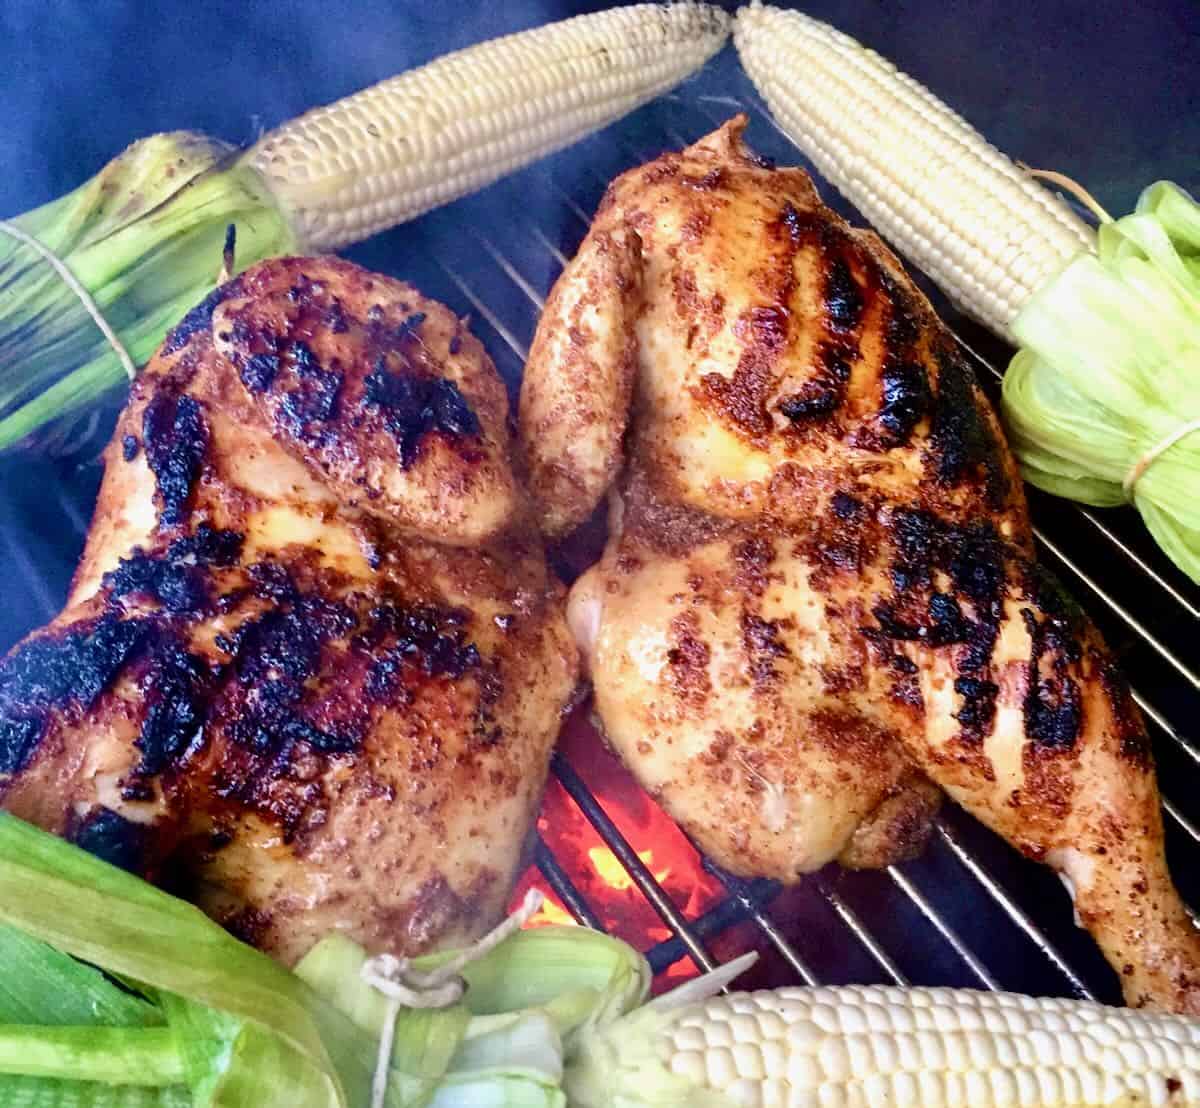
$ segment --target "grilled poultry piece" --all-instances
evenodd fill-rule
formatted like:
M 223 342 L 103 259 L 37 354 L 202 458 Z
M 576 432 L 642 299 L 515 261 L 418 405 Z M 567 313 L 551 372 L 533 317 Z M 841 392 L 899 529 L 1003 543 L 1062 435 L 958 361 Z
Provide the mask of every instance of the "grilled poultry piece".
M 1119 973 L 1128 1003 L 1200 1012 L 1200 940 L 1168 875 L 1149 740 L 1129 693 L 1096 629 L 1036 562 L 1020 481 L 994 415 L 948 332 L 883 243 L 824 208 L 803 170 L 769 168 L 743 146 L 740 116 L 693 146 L 621 175 L 607 191 L 589 234 L 550 296 L 532 348 L 523 386 L 519 428 L 531 486 L 550 535 L 563 535 L 591 513 L 610 486 L 610 534 L 604 556 L 572 587 L 568 617 L 589 665 L 597 712 L 616 752 L 710 857 L 734 872 L 790 881 L 831 861 L 872 868 L 913 856 L 923 846 L 942 790 L 1027 855 L 1053 866 L 1071 889 L 1078 915 Z
M 563 709 L 576 683 L 576 652 L 564 618 L 563 588 L 549 575 L 526 498 L 512 475 L 507 393 L 483 347 L 451 312 L 408 286 L 327 257 L 264 262 L 218 290 L 181 322 L 137 381 L 108 452 L 99 503 L 66 608 L 50 625 L 26 638 L 0 665 L 0 800 L 7 809 L 148 877 L 165 879 L 244 937 L 291 964 L 328 930 L 341 930 L 372 949 L 409 954 L 474 938 L 500 917 L 520 865 Z

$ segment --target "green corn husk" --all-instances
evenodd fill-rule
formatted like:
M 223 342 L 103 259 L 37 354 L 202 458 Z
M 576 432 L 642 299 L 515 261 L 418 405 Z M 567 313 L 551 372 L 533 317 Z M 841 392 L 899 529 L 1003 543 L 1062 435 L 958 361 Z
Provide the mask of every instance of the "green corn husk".
M 295 238 L 258 173 L 249 166 L 230 163 L 234 148 L 192 132 L 157 134 L 133 144 L 78 190 L 10 221 L 61 259 L 87 290 L 137 366 L 150 358 L 168 329 L 215 287 L 223 262 L 227 228 L 235 227 L 237 268 L 297 249 Z M 73 420 L 127 379 L 120 360 L 75 293 L 46 261 L 25 243 L 0 232 L 0 451 L 41 432 L 38 443 L 51 450 L 72 436 Z
M 1021 345 L 1003 380 L 1003 414 L 1025 478 L 1036 487 L 1089 505 L 1108 507 L 1132 501 L 1162 549 L 1193 581 L 1200 582 L 1200 432 L 1186 435 L 1145 468 L 1128 496 L 1122 484 L 1140 459 L 1180 428 L 1200 418 L 1200 205 L 1173 183 L 1159 182 L 1144 191 L 1133 214 L 1100 226 L 1097 255 L 1082 255 L 1032 298 L 1011 328 Z

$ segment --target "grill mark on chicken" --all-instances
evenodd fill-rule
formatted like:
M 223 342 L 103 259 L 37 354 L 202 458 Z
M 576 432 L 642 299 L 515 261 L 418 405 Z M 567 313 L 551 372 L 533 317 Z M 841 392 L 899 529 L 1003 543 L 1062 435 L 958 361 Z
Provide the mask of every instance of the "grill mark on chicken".
M 102 584 L 114 601 L 134 596 L 146 598 L 161 604 L 167 612 L 181 614 L 208 610 L 212 603 L 208 565 L 227 566 L 238 560 L 245 537 L 240 533 L 217 529 L 201 523 L 194 534 L 175 539 L 163 554 L 147 554 L 141 547 L 135 547 L 129 557 L 121 559 L 117 568 L 103 575 Z
M 144 799 L 150 790 L 139 778 L 155 776 L 177 763 L 202 725 L 205 701 L 211 674 L 203 659 L 188 652 L 171 632 L 160 632 L 150 652 L 145 672 L 137 684 L 145 702 L 145 714 L 135 745 L 142 753 L 133 777 L 122 785 L 122 794 L 127 799 Z
M 208 441 L 208 432 L 200 406 L 192 397 L 180 393 L 168 385 L 163 385 L 153 396 L 145 409 L 143 419 L 143 442 L 148 463 L 155 477 L 160 505 L 159 526 L 173 527 L 181 521 L 196 478 L 200 471 Z
M 937 389 L 933 402 L 929 457 L 931 470 L 939 483 L 952 487 L 981 473 L 987 502 L 992 507 L 1001 509 L 1010 498 L 1011 484 L 1003 462 L 1003 454 L 992 422 L 985 418 L 978 396 L 978 389 L 970 370 L 956 352 L 942 351 L 938 354 L 939 369 Z
M 67 837 L 82 849 L 111 864 L 132 873 L 142 873 L 147 850 L 147 828 L 123 817 L 105 806 L 97 806 L 90 811 Z
M 281 344 L 274 370 L 266 387 L 279 397 L 276 418 L 282 427 L 303 442 L 325 442 L 329 436 L 326 425 L 337 416 L 339 398 L 344 379 L 340 372 L 322 366 L 307 343 L 296 340 Z
M 1127 680 L 1112 660 L 1094 649 L 1089 649 L 1089 658 L 1094 669 L 1098 674 L 1113 708 L 1119 742 L 1118 753 L 1140 771 L 1151 772 L 1154 766 L 1151 740 L 1138 712 Z
M 123 620 L 109 612 L 57 632 L 27 640 L 0 663 L 0 774 L 17 774 L 30 763 L 44 734 L 51 712 L 64 707 L 88 710 L 143 644 L 148 630 L 145 620 Z
M 775 664 L 779 659 L 790 656 L 790 651 L 780 637 L 781 622 L 764 619 L 748 611 L 743 611 L 741 618 L 742 637 L 748 663 L 751 680 L 756 691 L 764 692 L 779 682 L 781 676 Z
M 386 358 L 381 355 L 373 372 L 366 378 L 363 403 L 365 407 L 381 410 L 385 425 L 400 445 L 400 460 L 402 468 L 409 468 L 417 460 L 423 439 L 432 432 L 453 436 L 474 436 L 480 432 L 478 419 L 455 383 L 445 379 L 402 375 L 389 370 Z

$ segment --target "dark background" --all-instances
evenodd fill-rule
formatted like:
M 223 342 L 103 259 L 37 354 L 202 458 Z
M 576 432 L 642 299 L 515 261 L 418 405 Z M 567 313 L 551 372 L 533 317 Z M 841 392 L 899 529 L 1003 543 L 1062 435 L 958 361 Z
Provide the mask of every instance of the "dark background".
M 129 141 L 158 130 L 192 127 L 240 144 L 306 108 L 325 103 L 451 49 L 607 4 L 524 0 L 479 4 L 437 0 L 371 2 L 228 0 L 164 3 L 98 0 L 0 0 L 0 215 L 12 215 L 64 192 L 95 171 Z M 1129 208 L 1143 183 L 1164 176 L 1195 186 L 1200 180 L 1200 8 L 1196 0 L 985 0 L 973 3 L 837 3 L 815 0 L 802 7 L 859 38 L 928 85 L 1005 151 L 1031 164 L 1058 169 L 1082 181 L 1113 211 Z
M 131 141 L 156 131 L 191 127 L 240 144 L 309 107 L 328 102 L 452 49 L 593 7 L 539 0 L 475 5 L 433 0 L 366 3 L 202 0 L 181 4 L 0 0 L 0 217 L 14 215 L 79 185 Z M 1195 0 L 848 4 L 815 1 L 803 7 L 868 43 L 931 88 L 1010 155 L 1079 179 L 1114 214 L 1129 210 L 1142 186 L 1164 176 L 1200 192 L 1200 8 Z M 704 134 L 753 98 L 729 46 L 700 76 L 616 126 L 531 170 L 347 251 L 356 261 L 413 281 L 427 294 L 466 314 L 510 385 L 515 385 L 536 319 L 536 304 L 576 246 L 605 184 L 615 173 Z M 1166 563 L 1131 510 L 1099 513 L 1125 547 L 1116 546 L 1071 505 L 1034 495 L 1032 505 L 1042 557 L 1092 613 L 1136 688 L 1155 709 L 1151 726 L 1168 813 L 1167 836 L 1176 878 L 1187 900 L 1200 906 L 1200 758 L 1194 721 L 1200 717 L 1200 686 L 1179 669 L 1195 666 L 1200 591 Z M 1100 997 L 1115 998 L 1115 980 L 1086 936 L 1073 927 L 1065 895 L 1047 869 L 1024 860 L 953 808 L 946 820 L 998 885 L 1025 907 L 1067 961 L 1055 964 L 1010 914 L 1000 909 L 942 842 L 903 869 L 907 879 L 1009 989 L 1070 994 L 1078 985 L 1066 964 Z M 0 652 L 59 610 L 84 539 L 100 477 L 94 448 L 70 459 L 49 459 L 27 452 L 0 457 Z M 771 909 L 799 950 L 831 981 L 878 979 L 879 968 L 831 907 L 819 881 L 829 881 L 910 979 L 926 984 L 986 984 L 965 953 L 932 932 L 922 906 L 882 874 L 834 874 L 799 886 Z M 747 140 L 783 163 L 803 161 L 760 113 L 753 111 Z M 934 295 L 949 322 L 1002 368 L 1009 352 L 948 310 Z M 980 364 L 980 378 L 994 394 L 995 376 Z M 823 187 L 824 199 L 846 211 L 832 187 Z M 101 443 L 115 407 L 96 423 Z M 1134 557 L 1161 575 L 1151 581 Z

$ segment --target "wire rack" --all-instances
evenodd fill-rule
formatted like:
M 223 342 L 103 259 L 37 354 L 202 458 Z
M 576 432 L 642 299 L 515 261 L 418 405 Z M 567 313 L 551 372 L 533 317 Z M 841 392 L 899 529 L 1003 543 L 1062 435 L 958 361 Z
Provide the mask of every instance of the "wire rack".
M 646 953 L 657 973 L 685 957 L 707 970 L 752 944 L 768 953 L 766 980 L 773 984 L 874 981 L 998 988 L 1117 1001 L 1120 995 L 1114 978 L 1087 937 L 1073 925 L 1069 899 L 1046 869 L 1025 860 L 960 810 L 949 807 L 938 817 L 931 845 L 922 859 L 877 873 L 846 873 L 832 866 L 786 891 L 770 881 L 738 879 L 705 864 L 725 891 L 712 908 L 691 918 L 659 882 L 570 760 L 560 752 L 552 764 L 555 779 L 614 854 L 671 934 Z M 354 250 L 355 261 L 411 280 L 433 296 L 471 313 L 473 324 L 514 393 L 544 297 L 584 234 L 605 185 L 617 172 L 698 138 L 739 110 L 751 115 L 748 139 L 758 151 L 786 165 L 804 161 L 778 131 L 727 53 L 697 80 L 565 154 Z M 1032 509 L 1040 555 L 1095 618 L 1124 665 L 1155 741 L 1173 872 L 1187 902 L 1200 903 L 1199 754 L 1190 725 L 1200 707 L 1200 679 L 1188 663 L 1200 618 L 1198 591 L 1164 560 L 1131 512 L 1098 512 L 1032 495 Z M 21 461 L 5 463 L 0 508 L 0 569 L 11 583 L 0 612 L 1 646 L 55 613 L 82 541 L 99 477 L 98 467 Z M 572 880 L 571 865 L 539 838 L 534 862 L 563 904 L 581 924 L 600 928 L 602 915 Z M 985 388 L 993 387 L 1008 353 L 925 287 L 964 345 Z M 825 184 L 823 198 L 860 224 L 864 221 Z

